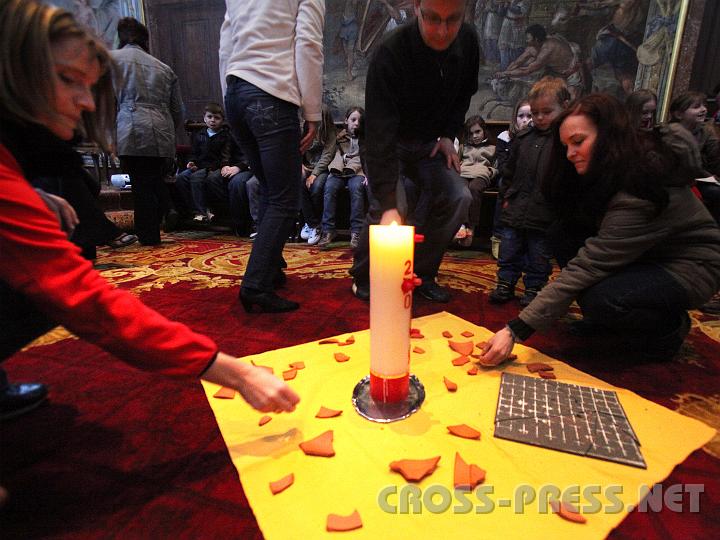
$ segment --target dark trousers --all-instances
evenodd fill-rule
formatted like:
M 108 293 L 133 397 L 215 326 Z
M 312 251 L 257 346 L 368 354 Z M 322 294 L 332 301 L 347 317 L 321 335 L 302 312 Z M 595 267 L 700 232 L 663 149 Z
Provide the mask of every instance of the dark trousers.
M 547 282 L 552 270 L 550 260 L 552 255 L 547 243 L 545 232 L 527 229 L 517 229 L 513 227 L 503 227 L 500 234 L 501 241 L 497 264 L 498 268 L 497 279 L 514 285 L 524 273 L 523 281 L 526 288 L 538 289 L 543 287 Z
M 195 214 L 206 215 L 208 208 L 206 198 L 206 180 L 209 174 L 207 169 L 198 169 L 194 171 L 190 169 L 186 169 L 176 176 L 175 186 L 183 199 L 184 205 L 188 208 Z
M 136 156 L 120 156 L 121 167 L 124 173 L 130 174 L 133 194 L 135 231 L 142 245 L 156 245 L 160 243 L 160 226 L 163 218 L 170 207 L 169 193 L 164 178 L 169 169 L 170 159 L 162 157 Z
M 398 143 L 398 156 L 400 160 L 400 175 L 414 183 L 420 193 L 418 204 L 428 205 L 423 210 L 423 226 L 417 231 L 425 235 L 425 241 L 415 245 L 414 272 L 426 282 L 433 281 L 436 277 L 444 254 L 459 227 L 465 219 L 472 198 L 467 184 L 454 169 L 447 169 L 445 157 L 438 153 L 434 158 L 428 157 L 436 142 L 422 143 Z M 370 207 L 361 233 L 358 247 L 355 251 L 353 266 L 350 271 L 356 282 L 362 285 L 369 284 L 369 225 L 379 223 L 382 216 L 382 211 L 378 202 L 374 198 L 370 189 Z M 397 189 L 403 190 L 404 179 L 399 181 Z
M 309 189 L 303 185 L 301 189 L 301 207 L 304 220 L 309 226 L 315 228 L 320 226 L 323 209 L 324 191 L 328 173 L 318 174 Z
M 257 219 L 257 209 L 254 214 L 250 207 L 250 200 L 248 192 L 248 184 L 253 177 L 252 171 L 242 171 L 232 177 L 227 184 L 229 207 L 232 221 L 237 233 L 240 234 L 250 230 Z
M 57 323 L 38 310 L 25 296 L 12 290 L 5 282 L 0 282 L 0 362 L 6 359 L 34 340 L 55 327 Z
M 298 212 L 301 183 L 300 126 L 297 106 L 272 96 L 248 82 L 229 75 L 225 102 L 228 121 L 234 135 L 260 184 L 260 202 L 258 234 L 254 242 L 242 284 L 243 288 L 269 292 L 273 291 L 272 279 L 284 265 L 282 250 L 294 227 Z

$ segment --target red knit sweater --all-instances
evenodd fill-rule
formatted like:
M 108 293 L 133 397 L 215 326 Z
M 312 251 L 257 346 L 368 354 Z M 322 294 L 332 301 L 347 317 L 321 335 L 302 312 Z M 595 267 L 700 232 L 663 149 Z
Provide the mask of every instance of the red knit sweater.
M 23 176 L 20 167 L 6 148 L 0 145 L 0 278 L 14 290 L 28 297 L 38 309 L 77 335 L 99 346 L 135 367 L 178 377 L 197 377 L 206 369 L 217 353 L 217 346 L 212 340 L 191 330 L 183 324 L 172 322 L 146 306 L 129 292 L 116 288 L 99 275 L 88 261 L 81 257 L 79 248 L 69 242 L 60 228 L 57 220 Z

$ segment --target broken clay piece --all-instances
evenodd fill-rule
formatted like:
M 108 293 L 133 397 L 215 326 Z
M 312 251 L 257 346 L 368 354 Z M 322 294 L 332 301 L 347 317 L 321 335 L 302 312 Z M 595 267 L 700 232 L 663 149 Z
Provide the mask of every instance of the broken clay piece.
M 585 524 L 587 520 L 574 506 L 564 501 L 550 500 L 549 503 L 553 512 L 566 520 L 576 523 Z
M 338 345 L 341 346 L 346 346 L 351 345 L 355 343 L 355 339 L 353 335 L 352 335 L 345 340 L 347 341 L 342 342 L 338 342 Z
M 340 352 L 335 352 L 334 355 L 335 360 L 340 363 L 348 361 L 350 357 Z
M 553 380 L 556 379 L 554 372 L 550 371 L 541 371 L 537 374 L 543 379 L 549 379 Z
M 219 399 L 234 399 L 236 390 L 231 388 L 226 387 L 222 387 L 212 396 Z
M 553 367 L 545 363 L 537 362 L 533 362 L 535 363 L 530 363 L 526 364 L 526 368 L 529 372 L 534 373 L 542 371 L 553 371 L 554 369 Z
M 342 414 L 342 410 L 337 410 L 331 409 L 321 406 L 318 412 L 315 416 L 317 418 L 329 418 L 336 417 Z
M 251 364 L 254 366 L 267 371 L 272 374 L 274 374 L 274 370 L 272 367 L 263 365 L 255 364 L 256 363 L 252 360 L 251 359 Z
M 355 510 L 350 516 L 343 516 L 335 514 L 328 514 L 326 524 L 326 530 L 329 532 L 333 532 L 348 531 L 360 528 L 363 526 L 361 518 L 357 510 Z
M 440 459 L 440 456 L 436 456 L 432 458 L 421 460 L 406 459 L 390 462 L 390 468 L 392 471 L 400 473 L 407 481 L 416 482 L 429 475 L 434 472 Z
M 469 331 L 464 331 L 460 334 L 464 337 L 469 338 L 474 336 L 474 333 Z
M 282 372 L 282 376 L 285 381 L 294 379 L 295 378 L 297 373 L 297 369 L 293 368 Z
M 456 489 L 467 490 L 472 490 L 479 484 L 485 481 L 486 471 L 473 464 L 467 464 L 456 451 L 455 459 L 454 474 L 454 486 Z
M 290 368 L 298 370 L 305 369 L 305 365 L 303 361 L 297 361 L 289 364 L 289 366 Z
M 306 455 L 325 457 L 331 457 L 335 455 L 335 452 L 333 448 L 333 430 L 329 430 L 314 438 L 298 444 Z
M 446 387 L 449 392 L 454 392 L 457 390 L 458 386 L 456 383 L 450 380 L 445 377 L 443 377 L 443 381 Z
M 466 364 L 470 361 L 468 357 L 466 356 L 460 356 L 452 360 L 452 364 L 455 366 L 461 366 Z
M 336 338 L 327 338 L 329 339 L 324 339 L 318 342 L 319 345 L 328 344 L 335 344 L 339 343 L 339 340 Z
M 488 345 L 488 342 L 486 341 L 477 342 L 475 346 L 479 349 L 482 350 Z
M 426 351 L 422 348 L 417 346 L 413 348 L 413 352 L 420 354 L 426 353 L 424 352 Z
M 461 425 L 447 426 L 447 428 L 450 433 L 459 437 L 470 439 L 480 439 L 481 433 L 473 428 L 465 424 L 459 424 Z
M 258 426 L 262 426 L 266 424 L 272 420 L 272 417 L 266 415 L 262 417 L 261 417 L 258 423 Z
M 467 372 L 468 375 L 473 376 L 477 375 L 478 371 L 478 370 L 477 366 L 474 366 L 474 365 L 468 369 Z
M 456 352 L 464 356 L 469 356 L 472 352 L 474 347 L 473 343 L 469 341 L 465 342 L 457 342 L 448 340 L 448 344 L 451 349 Z
M 275 495 L 283 491 L 289 487 L 294 483 L 294 474 L 292 473 L 274 482 L 270 482 L 269 485 L 271 491 L 273 495 Z
M 446 330 L 442 332 L 442 336 L 448 339 L 451 339 L 453 336 L 454 335 L 450 332 Z

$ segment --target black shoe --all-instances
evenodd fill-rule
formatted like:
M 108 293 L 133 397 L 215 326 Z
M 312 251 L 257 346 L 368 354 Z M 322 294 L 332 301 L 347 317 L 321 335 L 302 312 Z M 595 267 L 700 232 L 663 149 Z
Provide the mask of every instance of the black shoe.
M 48 390 L 45 385 L 38 383 L 18 383 L 14 384 L 7 384 L 0 392 L 0 420 L 7 420 L 19 416 L 34 409 L 44 402 L 47 397 Z
M 526 288 L 525 292 L 521 298 L 519 302 L 521 306 L 525 307 L 529 305 L 534 299 L 540 291 L 542 287 L 530 287 Z
M 419 287 L 415 288 L 414 292 L 433 302 L 442 303 L 447 303 L 451 300 L 451 295 L 446 289 L 441 287 L 434 281 L 423 282 Z
M 292 311 L 299 308 L 299 303 L 285 299 L 273 293 L 241 288 L 239 296 L 241 302 L 246 312 L 249 313 L 253 312 L 253 307 L 257 305 L 261 312 L 266 312 L 275 313 Z
M 320 239 L 317 243 L 317 247 L 322 248 L 327 248 L 331 242 L 332 243 L 335 238 L 337 234 L 335 231 L 328 231 L 322 233 Z
M 516 297 L 514 293 L 515 289 L 515 285 L 500 279 L 495 289 L 489 294 L 489 302 L 493 304 L 501 304 L 512 300 Z
M 165 217 L 163 224 L 163 230 L 166 234 L 174 231 L 178 229 L 180 218 L 178 211 L 174 210 L 169 210 Z
M 370 294 L 369 285 L 363 285 L 356 283 L 358 282 L 353 282 L 351 290 L 352 290 L 353 295 L 359 299 L 367 302 L 370 298 Z
M 667 334 L 658 338 L 653 338 L 648 340 L 642 352 L 643 360 L 650 361 L 663 361 L 672 359 L 678 352 L 691 329 L 692 324 L 687 312 L 682 312 L 679 324 L 674 330 Z

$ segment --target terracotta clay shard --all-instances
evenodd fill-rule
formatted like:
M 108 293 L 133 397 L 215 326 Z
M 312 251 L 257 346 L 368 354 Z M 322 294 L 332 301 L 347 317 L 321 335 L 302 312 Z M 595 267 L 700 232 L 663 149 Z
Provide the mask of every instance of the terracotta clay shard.
M 480 439 L 481 433 L 473 428 L 465 424 L 457 425 L 447 426 L 448 431 L 452 434 L 463 438 L 472 439 Z
M 556 379 L 556 378 L 555 374 L 551 371 L 542 371 L 538 372 L 539 376 L 544 379 L 552 379 L 552 380 Z
M 298 361 L 296 362 L 290 363 L 289 366 L 290 368 L 298 370 L 306 368 L 305 367 L 305 365 L 303 361 Z
M 469 338 L 474 336 L 474 333 L 469 331 L 464 331 L 460 334 L 464 337 Z
M 554 369 L 553 367 L 547 364 L 539 362 L 530 363 L 526 364 L 526 368 L 529 372 L 534 373 L 542 371 L 553 371 Z
M 474 346 L 472 342 L 468 341 L 466 342 L 457 342 L 448 340 L 448 344 L 451 349 L 461 355 L 466 356 L 470 355 L 473 351 Z
M 291 380 L 295 378 L 297 373 L 297 369 L 293 368 L 282 372 L 283 379 L 287 381 L 287 380 Z
M 314 438 L 298 444 L 306 455 L 325 457 L 331 457 L 335 455 L 335 452 L 333 448 L 333 430 L 329 430 Z
M 455 459 L 454 474 L 454 487 L 457 489 L 468 490 L 472 490 L 479 484 L 485 481 L 486 471 L 473 464 L 467 464 L 456 451 Z
M 339 342 L 338 345 L 341 346 L 346 346 L 351 345 L 355 343 L 355 339 L 354 336 L 351 335 L 351 336 L 347 338 L 344 342 Z
M 564 501 L 550 500 L 549 503 L 553 512 L 566 520 L 576 523 L 585 524 L 587 520 L 574 506 Z
M 413 352 L 420 354 L 426 353 L 425 352 L 425 350 L 423 348 L 415 346 L 413 349 Z
M 262 426 L 266 424 L 272 420 L 272 417 L 266 415 L 262 417 L 261 417 L 258 423 L 259 426 Z
M 363 526 L 361 518 L 357 510 L 355 510 L 350 516 L 343 516 L 335 514 L 328 514 L 326 524 L 326 530 L 329 532 L 333 532 L 348 531 L 360 528 Z
M 441 456 L 436 456 L 432 458 L 421 460 L 406 459 L 402 460 L 394 461 L 390 463 L 390 469 L 395 472 L 399 473 L 408 481 L 416 482 L 433 473 Z
M 518 359 L 518 355 L 514 353 L 510 353 L 507 357 L 506 360 L 509 361 L 517 360 Z
M 482 350 L 488 345 L 488 342 L 486 341 L 477 342 L 475 346 L 479 349 Z
M 222 387 L 212 396 L 219 399 L 233 399 L 235 396 L 236 390 L 231 388 Z
M 423 334 L 417 333 L 415 334 L 411 334 L 410 337 L 412 339 L 423 339 L 425 336 Z
M 476 359 L 476 363 L 481 366 L 484 367 L 494 367 L 497 365 L 490 362 L 482 355 L 471 355 L 472 357 Z
M 292 473 L 274 482 L 270 482 L 269 485 L 271 491 L 273 495 L 275 495 L 283 491 L 289 487 L 294 483 L 294 474 Z
M 450 380 L 445 377 L 443 377 L 443 381 L 446 387 L 449 392 L 454 392 L 457 390 L 458 386 L 456 383 Z
M 448 339 L 451 339 L 453 336 L 454 335 L 450 332 L 446 330 L 442 332 L 442 336 Z
M 339 343 L 339 340 L 336 338 L 327 338 L 329 339 L 324 339 L 318 342 L 319 345 L 328 344 L 334 344 Z
M 420 334 L 421 332 L 421 330 L 417 328 L 411 327 L 409 331 L 410 333 L 410 335 L 416 334 Z
M 315 416 L 317 418 L 329 418 L 336 417 L 342 414 L 342 410 L 335 410 L 331 409 L 321 406 L 318 412 Z
M 472 366 L 467 370 L 467 374 L 471 376 L 473 376 L 477 375 L 478 371 L 478 370 L 477 366 Z
M 340 363 L 348 361 L 350 357 L 340 352 L 335 352 L 334 355 L 335 360 Z
M 460 366 L 464 365 L 470 361 L 468 357 L 466 356 L 460 356 L 452 360 L 452 364 L 455 366 Z
M 274 374 L 274 370 L 272 367 L 263 365 L 255 364 L 255 362 L 251 360 L 251 364 L 258 368 L 263 369 L 267 371 L 272 374 Z

